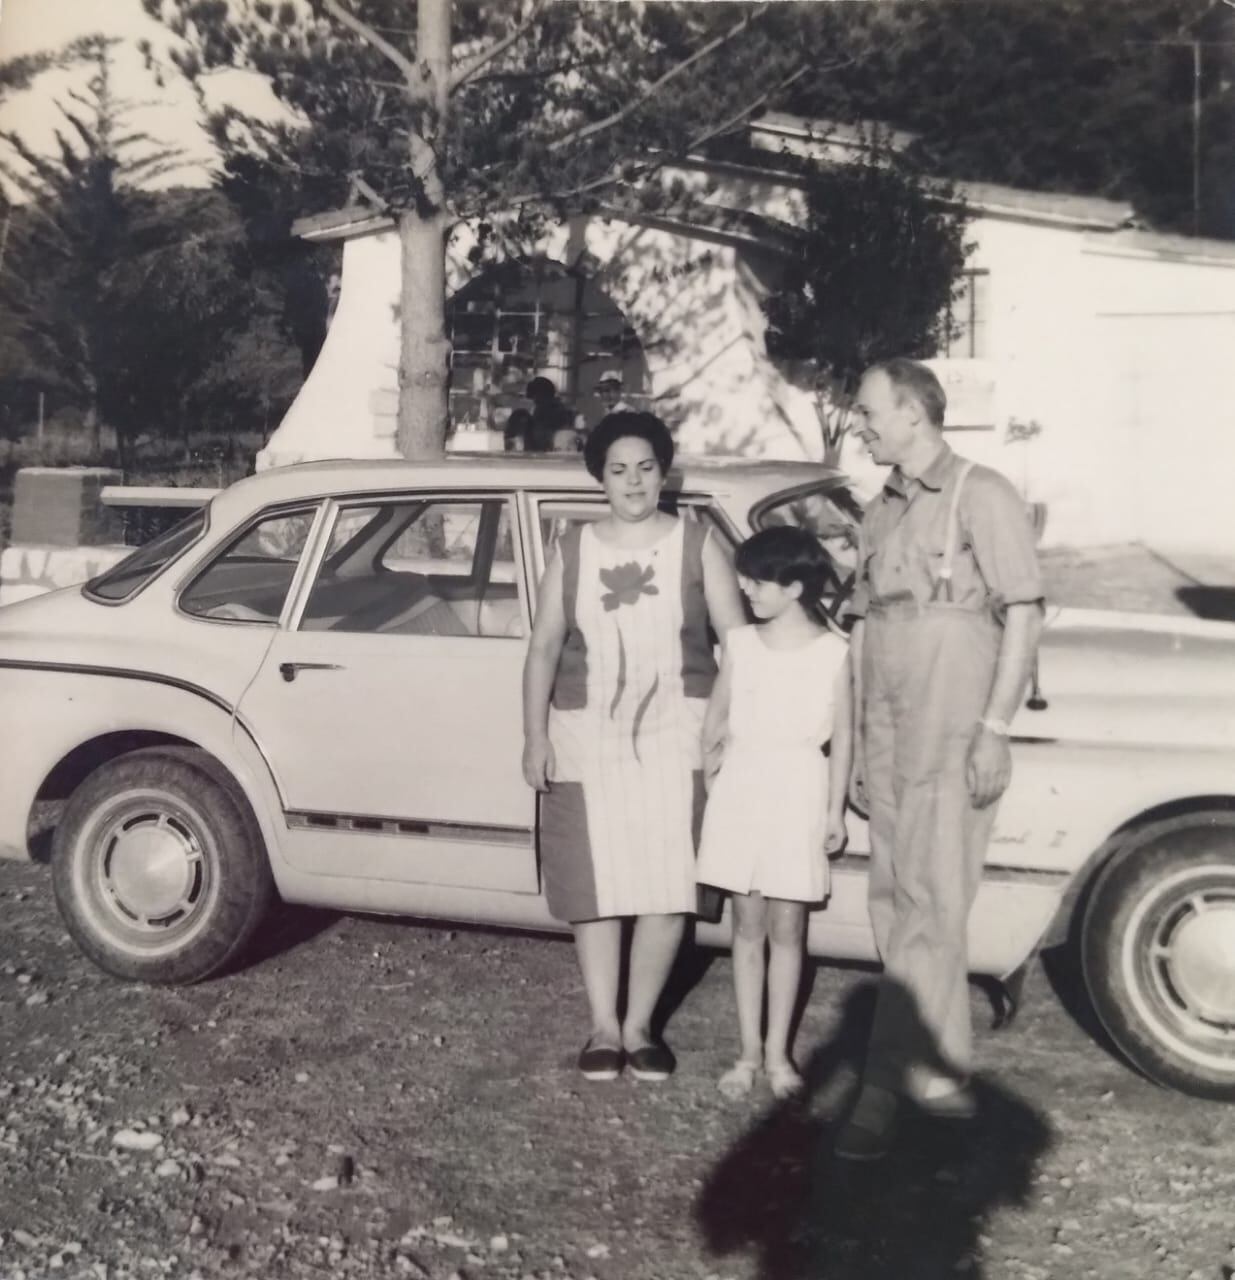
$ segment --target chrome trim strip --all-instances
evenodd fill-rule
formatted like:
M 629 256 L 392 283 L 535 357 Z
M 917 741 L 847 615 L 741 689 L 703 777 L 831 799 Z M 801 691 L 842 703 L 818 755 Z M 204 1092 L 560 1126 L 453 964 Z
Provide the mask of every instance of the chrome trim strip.
M 86 664 L 0 658 L 0 668 L 36 670 L 70 674 L 78 674 L 134 680 L 164 685 L 185 691 L 207 700 L 230 716 L 234 715 L 235 708 L 225 700 L 204 687 L 182 679 L 164 674 L 125 668 L 115 668 Z
M 987 863 L 983 869 L 982 882 L 1036 882 L 1046 885 L 1053 885 L 1069 880 L 1074 874 L 1073 870 L 1058 868 L 1039 868 L 1010 866 L 998 863 Z M 863 853 L 846 852 L 840 858 L 830 860 L 830 866 L 833 872 L 867 872 L 871 855 Z
M 288 829 L 344 832 L 350 834 L 387 835 L 438 840 L 454 840 L 506 845 L 519 848 L 529 848 L 533 845 L 534 830 L 530 827 L 467 823 L 447 820 L 331 813 L 318 811 L 285 810 L 284 817 Z

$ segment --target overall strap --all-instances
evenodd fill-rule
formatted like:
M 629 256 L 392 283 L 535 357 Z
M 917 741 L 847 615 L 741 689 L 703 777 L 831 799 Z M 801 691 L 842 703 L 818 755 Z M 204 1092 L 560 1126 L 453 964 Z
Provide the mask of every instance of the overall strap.
M 964 460 L 955 478 L 950 499 L 947 517 L 943 557 L 938 577 L 933 586 L 931 599 L 935 600 L 942 585 L 948 603 L 953 603 L 953 591 L 952 587 L 953 567 L 959 539 L 959 509 L 961 494 L 965 481 L 975 464 L 972 460 Z

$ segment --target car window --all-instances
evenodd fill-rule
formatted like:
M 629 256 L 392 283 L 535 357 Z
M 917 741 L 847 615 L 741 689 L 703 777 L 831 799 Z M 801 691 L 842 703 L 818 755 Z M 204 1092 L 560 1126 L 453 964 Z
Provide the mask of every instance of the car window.
M 821 604 L 834 620 L 839 619 L 844 604 L 851 593 L 857 564 L 857 546 L 861 509 L 848 490 L 829 481 L 827 487 L 792 491 L 779 500 L 763 503 L 752 512 L 752 523 L 756 529 L 776 524 L 792 524 L 807 529 L 816 536 L 829 558 L 832 570 Z
M 570 527 L 600 520 L 608 514 L 608 507 L 603 501 L 547 500 L 539 504 L 539 524 L 546 563 L 554 545 Z M 732 563 L 736 543 L 729 528 L 716 510 L 705 502 L 683 499 L 674 494 L 670 503 L 662 502 L 662 508 L 689 522 L 701 521 L 719 535 L 715 540 Z
M 314 520 L 315 508 L 270 514 L 254 523 L 222 550 L 182 593 L 178 602 L 183 611 L 202 618 L 274 624 L 279 617 Z
M 519 638 L 526 634 L 513 541 L 510 503 L 505 499 L 461 500 L 427 499 L 371 503 L 340 508 L 317 576 L 311 588 L 300 622 L 301 629 L 404 635 Z
M 84 589 L 86 596 L 113 603 L 132 597 L 199 538 L 207 527 L 207 508 L 202 507 L 144 545 L 100 575 L 88 581 Z

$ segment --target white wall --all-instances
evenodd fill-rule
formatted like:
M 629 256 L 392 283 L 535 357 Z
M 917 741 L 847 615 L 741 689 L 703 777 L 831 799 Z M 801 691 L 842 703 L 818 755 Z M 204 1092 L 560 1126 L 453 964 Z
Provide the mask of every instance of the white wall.
M 935 362 L 963 422 L 982 428 L 949 431 L 957 451 L 1003 470 L 1030 500 L 1048 506 L 1044 544 L 1078 546 L 1141 540 L 1158 547 L 1225 550 L 1232 545 L 1224 476 L 1235 458 L 1235 403 L 1226 366 L 1235 352 L 1235 247 L 985 215 L 970 222 L 971 265 L 989 271 L 986 360 Z M 596 263 L 596 277 L 644 341 L 655 408 L 678 425 L 685 451 L 795 458 L 821 456 L 819 428 L 809 393 L 790 384 L 765 354 L 758 251 L 714 236 L 592 217 L 558 227 L 539 248 L 560 263 Z M 322 456 L 392 456 L 397 380 L 398 240 L 393 231 L 355 237 L 345 244 L 341 300 L 317 365 L 259 462 L 264 466 Z M 800 194 L 769 182 L 707 179 L 710 201 L 791 219 L 800 213 Z M 871 491 L 881 477 L 852 444 L 841 459 Z M 1042 431 L 1026 444 L 1008 440 L 1013 421 L 1038 423 Z

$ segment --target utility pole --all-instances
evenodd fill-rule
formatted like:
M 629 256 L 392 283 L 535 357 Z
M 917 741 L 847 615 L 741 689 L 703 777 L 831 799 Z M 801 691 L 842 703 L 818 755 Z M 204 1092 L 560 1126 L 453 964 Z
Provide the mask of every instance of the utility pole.
M 1192 235 L 1199 235 L 1201 218 L 1201 172 L 1202 168 L 1201 145 L 1203 120 L 1202 69 L 1202 47 L 1232 46 L 1235 42 L 1227 41 L 1209 41 L 1193 36 L 1160 41 L 1129 41 L 1130 44 L 1174 48 L 1190 48 L 1192 53 L 1192 107 L 1191 111 L 1192 131 L 1191 165 L 1192 169 Z M 1225 1 L 1235 7 L 1233 0 Z

